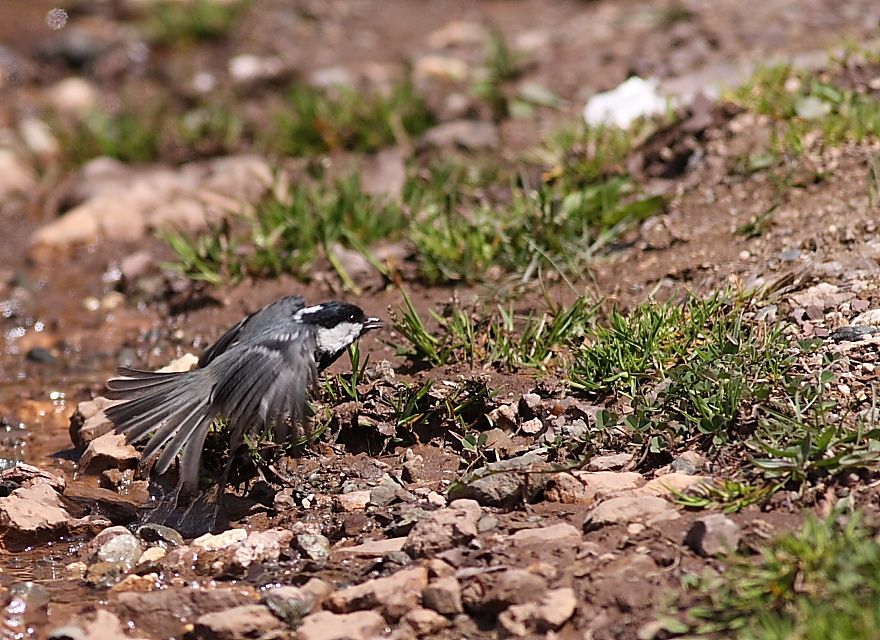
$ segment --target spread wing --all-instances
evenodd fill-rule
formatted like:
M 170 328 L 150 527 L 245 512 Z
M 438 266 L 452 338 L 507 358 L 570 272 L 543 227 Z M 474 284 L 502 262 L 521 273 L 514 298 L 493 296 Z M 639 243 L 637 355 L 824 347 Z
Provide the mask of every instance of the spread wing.
M 216 368 L 223 362 L 230 363 L 212 393 L 212 405 L 219 415 L 228 418 L 232 447 L 240 443 L 243 434 L 252 427 L 260 425 L 272 425 L 277 441 L 283 441 L 288 436 L 288 421 L 304 425 L 307 418 L 309 389 L 316 383 L 318 373 L 314 355 L 316 343 L 314 329 L 305 325 L 300 325 L 287 332 L 266 332 L 257 339 L 230 349 L 215 363 Z
M 203 367 L 207 365 L 232 346 L 238 342 L 242 335 L 254 331 L 258 332 L 268 324 L 274 321 L 281 321 L 283 327 L 284 321 L 305 305 L 304 299 L 299 296 L 289 296 L 278 300 L 245 317 L 225 333 L 202 353 L 198 362 L 198 367 Z

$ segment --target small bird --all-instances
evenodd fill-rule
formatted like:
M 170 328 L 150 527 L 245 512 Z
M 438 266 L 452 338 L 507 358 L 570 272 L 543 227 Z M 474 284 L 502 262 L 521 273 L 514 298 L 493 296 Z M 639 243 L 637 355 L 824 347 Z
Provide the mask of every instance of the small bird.
M 143 451 L 142 468 L 152 467 L 153 476 L 164 475 L 182 450 L 175 498 L 158 507 L 149 519 L 155 522 L 168 519 L 175 509 L 187 507 L 197 494 L 202 451 L 211 424 L 217 419 L 225 419 L 229 435 L 229 458 L 219 488 L 221 495 L 236 451 L 247 433 L 270 428 L 276 442 L 283 442 L 290 436 L 292 427 L 305 426 L 308 419 L 308 391 L 316 383 L 318 374 L 338 359 L 345 350 L 365 333 L 384 325 L 379 318 L 369 317 L 358 307 L 344 302 L 332 301 L 307 307 L 302 296 L 288 296 L 271 303 L 240 321 L 201 354 L 196 368 L 182 373 L 160 373 L 122 367 L 117 371 L 121 377 L 107 381 L 107 398 L 123 401 L 106 409 L 107 416 L 130 443 L 150 437 Z

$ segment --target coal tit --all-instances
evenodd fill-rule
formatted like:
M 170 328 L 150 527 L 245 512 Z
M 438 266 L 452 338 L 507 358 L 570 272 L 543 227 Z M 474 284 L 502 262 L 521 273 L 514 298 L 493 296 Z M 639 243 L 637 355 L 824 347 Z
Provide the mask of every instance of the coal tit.
M 346 349 L 366 332 L 383 326 L 380 319 L 366 316 L 359 307 L 343 302 L 333 301 L 307 307 L 302 297 L 292 296 L 279 299 L 241 320 L 201 354 L 196 368 L 183 373 L 162 373 L 123 368 L 118 369 L 119 378 L 108 380 L 106 397 L 122 401 L 104 410 L 118 432 L 126 435 L 129 443 L 150 437 L 143 451 L 142 468 L 152 467 L 153 476 L 165 474 L 182 450 L 181 460 L 174 504 L 166 505 L 167 514 L 197 494 L 202 452 L 210 426 L 217 419 L 225 419 L 229 435 L 229 460 L 220 488 L 222 492 L 233 456 L 248 432 L 270 428 L 276 442 L 285 442 L 296 427 L 308 430 L 308 392 L 317 380 L 318 373 L 333 363 Z

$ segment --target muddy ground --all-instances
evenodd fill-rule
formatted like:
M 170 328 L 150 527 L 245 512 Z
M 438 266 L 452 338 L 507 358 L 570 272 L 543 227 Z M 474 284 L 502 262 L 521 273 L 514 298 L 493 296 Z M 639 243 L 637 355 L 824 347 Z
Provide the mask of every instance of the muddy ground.
M 343 297 L 384 318 L 402 308 L 401 281 L 423 315 L 453 300 L 514 300 L 518 312 L 544 308 L 541 286 L 513 287 L 506 281 L 431 286 L 418 278 L 362 283 L 360 296 L 351 293 L 324 262 L 308 280 L 287 275 L 216 285 L 193 283 L 161 266 L 174 255 L 151 229 L 44 243 L 36 234 L 85 197 L 77 187 L 96 188 L 64 151 L 65 138 L 43 141 L 32 122 L 42 118 L 52 139 L 59 81 L 83 77 L 100 109 L 118 107 L 124 92 L 168 91 L 177 100 L 191 99 L 193 79 L 207 73 L 221 93 L 232 85 L 258 120 L 288 82 L 341 76 L 360 90 L 386 84 L 407 69 L 429 69 L 423 90 L 441 122 L 462 119 L 491 125 L 494 139 L 482 149 L 428 150 L 427 156 L 504 160 L 536 178 L 552 168 L 530 153 L 560 127 L 577 122 L 585 100 L 634 74 L 687 84 L 774 58 L 786 59 L 877 37 L 880 14 L 873 1 L 678 2 L 481 0 L 473 2 L 394 0 L 331 2 L 252 0 L 226 33 L 214 40 L 163 46 L 145 37 L 140 21 L 153 2 L 53 2 L 8 0 L 0 8 L 0 136 L 6 177 L 0 176 L 0 414 L 2 463 L 23 462 L 65 479 L 55 498 L 61 521 L 18 531 L 6 521 L 0 567 L 3 637 L 39 638 L 70 624 L 58 638 L 270 637 L 274 638 L 465 637 L 654 638 L 667 633 L 657 621 L 683 592 L 681 578 L 718 565 L 684 540 L 704 511 L 683 510 L 661 479 L 671 471 L 682 491 L 695 478 L 723 478 L 737 462 L 696 448 L 657 463 L 610 456 L 627 447 L 588 452 L 575 471 L 609 475 L 585 477 L 587 497 L 566 498 L 559 467 L 526 467 L 509 497 L 462 493 L 477 502 L 451 502 L 450 486 L 488 460 L 462 451 L 461 442 L 430 429 L 393 438 L 342 405 L 328 434 L 282 466 L 291 483 L 267 482 L 238 486 L 227 528 L 245 529 L 253 537 L 191 545 L 141 536 L 135 546 L 169 549 L 120 569 L 97 568 L 95 535 L 109 525 L 132 525 L 146 488 L 129 472 L 84 469 L 68 428 L 79 403 L 95 398 L 118 364 L 155 369 L 187 353 L 197 353 L 237 320 L 281 295 L 299 294 L 312 301 Z M 734 106 L 699 109 L 705 121 L 695 128 L 676 124 L 638 145 L 625 161 L 643 189 L 666 197 L 664 213 L 627 230 L 569 284 L 551 276 L 545 286 L 553 299 L 568 302 L 581 293 L 626 308 L 647 300 L 780 281 L 787 285 L 779 313 L 807 309 L 790 323 L 793 337 L 822 337 L 860 312 L 878 305 L 878 208 L 870 177 L 880 146 L 877 138 L 812 145 L 766 169 L 741 170 L 743 158 L 758 157 L 772 136 L 768 118 Z M 595 419 L 596 400 L 571 395 L 553 372 L 499 371 L 474 363 L 419 368 L 395 353 L 399 338 L 389 330 L 364 339 L 361 350 L 407 384 L 486 384 L 496 395 L 476 407 L 503 428 L 494 456 L 518 459 L 534 449 L 547 425 Z M 482 65 L 486 29 L 494 29 L 525 58 L 518 85 L 538 84 L 557 98 L 518 117 L 497 114 L 456 85 L 457 70 Z M 185 164 L 248 151 L 297 177 L 311 161 L 329 168 L 370 165 L 369 156 L 343 151 L 312 158 L 282 158 L 247 138 L 230 150 L 163 148 L 153 165 L 174 172 Z M 823 510 L 834 495 L 804 500 L 785 495 L 730 515 L 742 540 L 762 539 L 800 524 L 804 510 Z M 244 53 L 276 60 L 270 78 L 235 80 L 228 62 Z M 637 514 L 596 525 L 595 507 L 612 496 L 635 501 Z M 823 281 L 845 295 L 837 300 L 798 304 L 790 297 Z M 880 68 L 851 67 L 845 80 L 877 95 Z M 669 156 L 679 148 L 688 149 L 685 168 Z M 268 595 L 278 584 L 302 587 L 296 592 Z M 150 265 L 141 271 L 125 261 L 135 255 Z M 359 600 L 344 588 L 369 584 Z M 209 615 L 234 608 L 224 624 Z M 344 357 L 327 375 L 348 371 Z M 867 373 L 851 386 L 872 388 Z M 132 161 L 134 186 L 143 167 Z M 232 556 L 249 543 L 247 560 Z M 871 488 L 862 495 L 871 510 Z

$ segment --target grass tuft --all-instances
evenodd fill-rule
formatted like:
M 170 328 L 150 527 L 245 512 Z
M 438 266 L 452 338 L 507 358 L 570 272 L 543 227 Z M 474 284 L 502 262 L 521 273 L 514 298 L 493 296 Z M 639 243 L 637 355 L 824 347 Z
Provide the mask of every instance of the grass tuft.
M 686 611 L 690 635 L 763 640 L 855 640 L 876 638 L 880 616 L 880 545 L 871 529 L 855 514 L 844 518 L 810 519 L 798 530 L 784 534 L 760 549 L 758 559 L 734 554 L 725 561 L 726 567 L 721 574 L 686 578 L 686 584 L 699 600 Z
M 248 0 L 192 0 L 188 1 L 172 0 L 162 0 L 150 6 L 145 22 L 145 29 L 155 43 L 169 45 L 185 42 L 194 42 L 218 39 L 228 34 L 240 19 L 248 4 Z
M 406 142 L 409 138 L 418 136 L 434 124 L 435 118 L 409 79 L 395 85 L 387 95 L 379 92 L 365 93 L 352 88 L 340 86 L 325 90 L 299 85 L 289 91 L 287 106 L 276 114 L 277 132 L 269 145 L 282 154 L 294 156 L 304 156 L 341 150 L 373 152 L 392 144 Z

